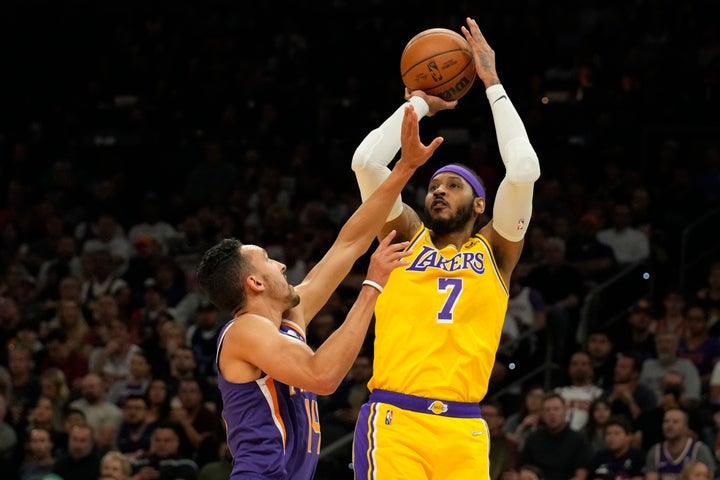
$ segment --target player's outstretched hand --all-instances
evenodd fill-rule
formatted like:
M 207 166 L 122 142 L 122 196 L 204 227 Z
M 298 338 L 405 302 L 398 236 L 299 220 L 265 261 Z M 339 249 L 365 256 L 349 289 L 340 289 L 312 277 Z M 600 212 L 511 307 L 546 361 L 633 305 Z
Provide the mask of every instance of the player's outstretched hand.
M 473 52 L 475 67 L 478 76 L 483 82 L 486 88 L 492 85 L 500 83 L 495 64 L 495 52 L 489 45 L 479 28 L 476 21 L 469 17 L 466 19 L 467 27 L 462 26 L 461 30 L 469 44 Z
M 411 91 L 405 88 L 405 99 L 408 100 L 413 96 L 423 98 L 430 108 L 426 116 L 431 117 L 436 113 L 443 110 L 453 109 L 458 105 L 458 100 L 447 101 L 437 96 L 428 95 L 428 94 L 421 90 L 417 90 Z
M 406 104 L 401 129 L 401 157 L 398 163 L 402 162 L 409 168 L 416 169 L 426 163 L 443 141 L 443 137 L 437 137 L 427 146 L 422 143 L 419 133 L 419 120 L 412 104 Z
M 403 258 L 407 256 L 411 253 L 403 250 L 410 244 L 406 241 L 397 243 L 391 243 L 397 234 L 396 230 L 393 230 L 380 241 L 378 246 L 371 256 L 366 278 L 375 282 L 382 286 L 385 285 L 392 270 L 398 267 L 408 265 L 409 262 Z

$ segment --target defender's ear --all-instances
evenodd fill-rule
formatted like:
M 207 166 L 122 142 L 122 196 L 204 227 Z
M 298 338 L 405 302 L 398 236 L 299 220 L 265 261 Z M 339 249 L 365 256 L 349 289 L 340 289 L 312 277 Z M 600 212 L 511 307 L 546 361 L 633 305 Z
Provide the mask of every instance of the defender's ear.
M 261 278 L 255 275 L 251 275 L 247 277 L 245 282 L 248 289 L 253 292 L 260 292 L 265 290 L 265 286 Z

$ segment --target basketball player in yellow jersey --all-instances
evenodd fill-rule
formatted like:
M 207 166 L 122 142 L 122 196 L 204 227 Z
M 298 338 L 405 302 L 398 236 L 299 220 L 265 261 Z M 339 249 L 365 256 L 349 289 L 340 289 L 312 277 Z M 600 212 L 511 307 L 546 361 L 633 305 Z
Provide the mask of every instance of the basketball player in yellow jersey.
M 488 455 L 489 435 L 478 404 L 486 394 L 507 306 L 509 280 L 521 254 L 524 236 L 531 216 L 534 183 L 540 176 L 539 162 L 519 116 L 499 80 L 495 65 L 495 55 L 472 18 L 460 29 L 472 48 L 478 76 L 484 84 L 493 116 L 499 148 L 507 172 L 496 192 L 491 221 L 481 226 L 487 196 L 479 178 L 468 167 L 454 163 L 438 169 L 430 179 L 425 202 L 425 221 L 398 197 L 378 238 L 395 228 L 399 240 L 409 240 L 409 265 L 394 270 L 376 304 L 374 375 L 369 383 L 371 397 L 361 410 L 356 427 L 353 450 L 353 466 L 356 479 L 471 480 L 489 478 Z M 389 173 L 388 167 L 399 148 L 403 106 L 364 139 L 356 151 L 352 163 L 364 202 Z M 455 107 L 456 103 L 417 92 L 405 92 L 420 117 Z

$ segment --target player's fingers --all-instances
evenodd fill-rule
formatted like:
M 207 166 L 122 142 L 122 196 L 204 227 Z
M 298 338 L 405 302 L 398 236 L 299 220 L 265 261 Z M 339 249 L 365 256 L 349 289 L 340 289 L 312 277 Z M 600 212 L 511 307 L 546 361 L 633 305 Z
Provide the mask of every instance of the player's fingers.
M 408 256 L 413 252 L 405 250 L 407 246 L 408 242 L 403 242 L 391 245 L 394 247 L 397 247 L 399 250 L 393 252 L 390 256 L 391 259 L 396 261 Z
M 444 142 L 444 138 L 442 137 L 436 137 L 427 147 L 431 154 L 435 152 L 436 149 Z

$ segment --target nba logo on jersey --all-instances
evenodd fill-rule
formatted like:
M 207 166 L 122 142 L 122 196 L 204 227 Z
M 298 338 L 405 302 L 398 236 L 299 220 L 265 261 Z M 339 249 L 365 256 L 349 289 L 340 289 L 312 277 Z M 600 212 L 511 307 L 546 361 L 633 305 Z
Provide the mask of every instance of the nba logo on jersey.
M 387 410 L 386 413 L 385 420 L 385 424 L 387 425 L 391 425 L 393 416 L 393 414 L 392 410 Z
M 524 218 L 520 218 L 517 223 L 517 229 L 518 231 L 523 229 L 525 224 L 525 220 Z

